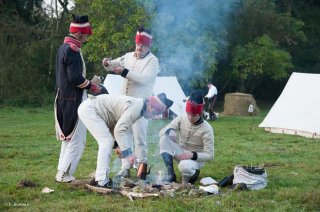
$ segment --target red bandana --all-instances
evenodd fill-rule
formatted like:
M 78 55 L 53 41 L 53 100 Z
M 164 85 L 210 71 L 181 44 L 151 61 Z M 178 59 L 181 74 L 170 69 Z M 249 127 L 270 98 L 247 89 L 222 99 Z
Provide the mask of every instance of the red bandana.
M 83 34 L 87 34 L 92 35 L 92 29 L 89 22 L 85 23 L 76 23 L 72 22 L 70 25 L 69 31 L 70 33 L 74 33 L 81 32 Z
M 198 104 L 192 101 L 188 100 L 186 106 L 186 111 L 187 113 L 196 114 L 201 114 L 203 109 L 204 104 Z
M 142 44 L 147 46 L 150 47 L 152 42 L 152 36 L 146 32 L 145 31 L 141 32 L 138 31 L 136 35 L 135 42 L 137 44 Z

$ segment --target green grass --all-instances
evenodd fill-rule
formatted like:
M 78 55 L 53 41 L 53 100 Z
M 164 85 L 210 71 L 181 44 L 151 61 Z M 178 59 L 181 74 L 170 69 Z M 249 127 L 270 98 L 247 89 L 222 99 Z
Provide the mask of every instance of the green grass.
M 54 179 L 61 144 L 55 138 L 53 113 L 51 109 L 26 109 L 3 107 L 0 111 L 0 211 L 6 210 L 37 211 L 91 211 L 95 210 L 108 211 L 320 211 L 320 141 L 296 136 L 273 134 L 265 132 L 256 126 L 263 120 L 267 110 L 263 109 L 261 114 L 256 117 L 221 117 L 216 121 L 211 123 L 215 132 L 215 158 L 201 170 L 200 177 L 210 176 L 218 181 L 224 177 L 231 174 L 235 165 L 257 165 L 264 164 L 268 174 L 268 187 L 258 191 L 235 191 L 229 192 L 230 188 L 222 188 L 222 195 L 195 198 L 187 196 L 178 195 L 174 198 L 164 197 L 130 201 L 125 197 L 117 195 L 102 195 L 87 192 L 82 188 L 74 188 L 69 185 L 56 183 Z M 88 178 L 88 174 L 95 169 L 96 162 L 97 144 L 88 132 L 88 138 L 86 148 L 75 176 L 79 178 Z M 157 140 L 157 134 L 159 130 L 165 123 L 161 121 L 152 121 L 149 126 L 150 154 L 150 162 L 156 166 L 152 171 L 158 170 L 159 162 Z M 24 178 L 37 184 L 36 188 L 17 188 L 18 182 Z M 41 194 L 42 187 L 49 187 L 56 191 L 51 194 Z M 116 169 L 113 162 L 112 170 Z

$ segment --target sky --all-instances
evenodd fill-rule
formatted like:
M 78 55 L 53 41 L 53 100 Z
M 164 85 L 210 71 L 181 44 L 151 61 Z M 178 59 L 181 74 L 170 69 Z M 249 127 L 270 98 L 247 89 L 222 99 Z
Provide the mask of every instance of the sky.
M 51 5 L 51 1 L 54 8 L 55 6 L 55 0 L 44 0 L 43 7 L 47 9 L 47 13 L 51 14 L 50 13 L 51 11 L 50 7 Z M 70 8 L 74 7 L 74 3 L 73 0 L 69 0 L 68 9 L 72 9 Z M 60 5 L 58 1 L 57 0 L 58 6 L 58 10 L 61 11 L 62 11 L 62 7 Z

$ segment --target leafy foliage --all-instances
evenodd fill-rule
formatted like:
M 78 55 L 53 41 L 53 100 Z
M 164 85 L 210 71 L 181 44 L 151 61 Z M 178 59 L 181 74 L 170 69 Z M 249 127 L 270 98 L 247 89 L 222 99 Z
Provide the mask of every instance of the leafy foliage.
M 148 20 L 144 9 L 136 4 L 134 0 L 102 1 L 104 0 L 75 0 L 76 6 L 77 6 L 75 12 L 89 15 L 89 19 L 93 26 L 93 36 L 91 36 L 89 41 L 83 48 L 89 60 L 93 62 L 97 62 L 100 64 L 103 57 L 117 57 L 129 51 L 133 51 L 135 46 L 134 39 L 137 28 L 141 25 L 145 25 L 145 20 Z
M 291 57 L 289 53 L 285 51 L 280 49 L 278 45 L 268 36 L 257 37 L 254 42 L 251 42 L 244 46 L 237 46 L 234 51 L 233 59 L 232 63 L 235 76 L 240 78 L 240 91 L 246 91 L 245 86 L 245 81 L 252 76 L 258 77 L 264 75 L 269 76 L 271 79 L 276 80 L 281 79 L 287 77 L 288 73 L 293 67 L 291 63 Z M 258 82 L 250 80 L 251 87 Z
M 275 1 L 265 0 L 243 0 L 235 6 L 235 14 L 231 24 L 232 28 L 230 36 L 232 43 L 236 42 L 237 43 L 243 45 L 253 40 L 258 37 L 262 36 L 266 34 L 271 38 L 276 41 L 281 45 L 285 46 L 296 45 L 300 43 L 306 42 L 307 38 L 302 30 L 305 23 L 300 20 L 295 18 L 289 13 L 282 13 L 277 10 Z

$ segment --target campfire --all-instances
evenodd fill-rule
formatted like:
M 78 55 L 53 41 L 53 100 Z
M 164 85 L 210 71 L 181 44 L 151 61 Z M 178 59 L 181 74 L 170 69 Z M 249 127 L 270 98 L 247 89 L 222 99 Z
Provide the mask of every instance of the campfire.
M 198 190 L 194 185 L 189 184 L 177 183 L 174 182 L 172 183 L 163 182 L 164 176 L 163 172 L 159 170 L 153 182 L 146 180 L 134 180 L 117 176 L 112 179 L 113 183 L 113 187 L 112 189 L 97 187 L 93 184 L 94 180 L 76 180 L 71 182 L 71 186 L 83 186 L 86 190 L 95 192 L 106 195 L 110 195 L 119 194 L 128 197 L 132 201 L 137 198 L 159 197 L 163 196 L 167 196 L 174 197 L 178 195 L 201 196 L 207 195 L 210 193 L 200 188 L 203 186 L 200 186 Z
M 129 179 L 125 178 L 120 178 L 120 184 L 114 183 L 115 187 L 111 189 L 96 187 L 89 184 L 85 184 L 85 188 L 98 193 L 105 194 L 119 194 L 128 197 L 132 202 L 136 198 L 158 197 L 161 196 L 168 196 L 175 197 L 175 192 L 180 191 L 184 191 L 182 190 L 188 191 L 194 188 L 194 186 L 190 184 L 169 183 L 167 184 L 155 184 L 147 183 L 142 180 L 135 182 Z

